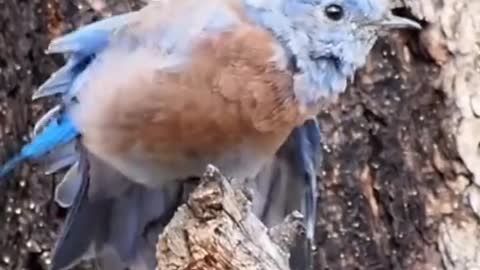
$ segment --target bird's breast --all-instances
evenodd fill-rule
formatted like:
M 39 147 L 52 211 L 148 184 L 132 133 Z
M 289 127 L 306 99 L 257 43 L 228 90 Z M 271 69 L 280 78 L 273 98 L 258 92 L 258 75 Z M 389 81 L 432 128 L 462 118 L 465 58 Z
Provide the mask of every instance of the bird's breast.
M 274 154 L 293 128 L 304 121 L 304 116 L 300 113 L 292 89 L 292 78 L 289 72 L 281 68 L 278 47 L 269 34 L 252 27 L 244 27 L 233 31 L 202 40 L 194 48 L 188 63 L 168 68 L 168 57 L 163 58 L 150 49 L 138 49 L 134 52 L 112 50 L 104 55 L 96 71 L 79 97 L 80 104 L 73 114 L 82 132 L 85 145 L 94 153 L 136 181 L 147 183 L 153 183 L 200 174 L 208 163 L 212 163 L 231 176 L 244 177 L 256 173 L 264 161 Z

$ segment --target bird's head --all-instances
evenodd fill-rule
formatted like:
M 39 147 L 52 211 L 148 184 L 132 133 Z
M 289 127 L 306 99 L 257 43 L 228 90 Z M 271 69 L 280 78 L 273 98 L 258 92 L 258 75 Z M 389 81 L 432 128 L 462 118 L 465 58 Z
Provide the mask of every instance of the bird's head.
M 300 102 L 307 106 L 315 105 L 321 97 L 337 93 L 345 90 L 349 78 L 354 76 L 355 71 L 364 65 L 368 55 L 379 35 L 385 33 L 394 28 L 420 28 L 419 24 L 411 20 L 393 15 L 386 0 L 244 0 L 249 13 L 256 22 L 269 30 L 284 46 L 296 60 L 297 71 L 295 75 L 295 92 Z

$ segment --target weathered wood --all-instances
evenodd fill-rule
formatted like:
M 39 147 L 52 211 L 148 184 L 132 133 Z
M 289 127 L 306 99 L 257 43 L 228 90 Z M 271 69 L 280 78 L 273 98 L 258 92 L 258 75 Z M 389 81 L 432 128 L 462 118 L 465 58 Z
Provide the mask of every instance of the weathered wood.
M 165 270 L 207 269 L 256 270 L 289 270 L 289 250 L 302 226 L 302 216 L 297 212 L 287 217 L 284 223 L 273 228 L 269 231 L 253 213 L 251 207 L 251 203 L 245 196 L 241 190 L 233 189 L 228 180 L 214 167 L 210 165 L 207 170 L 200 184 L 190 195 L 187 203 L 179 208 L 173 218 L 160 237 L 157 248 L 158 269 Z
M 444 269 L 480 269 L 480 229 L 478 217 L 480 217 L 480 95 L 480 2 L 464 0 L 419 1 L 405 0 L 406 4 L 411 8 L 414 15 L 426 21 L 429 25 L 419 38 L 420 44 L 434 62 L 441 65 L 441 71 L 439 75 L 438 86 L 454 104 L 456 111 L 449 116 L 450 124 L 449 129 L 455 140 L 459 156 L 468 171 L 456 163 L 459 161 L 451 161 L 449 165 L 445 160 L 439 159 L 437 163 L 438 170 L 442 172 L 453 171 L 453 175 L 444 177 L 448 188 L 456 195 L 454 200 L 444 202 L 451 207 L 451 215 L 443 215 L 438 222 L 438 234 L 436 240 L 442 260 Z

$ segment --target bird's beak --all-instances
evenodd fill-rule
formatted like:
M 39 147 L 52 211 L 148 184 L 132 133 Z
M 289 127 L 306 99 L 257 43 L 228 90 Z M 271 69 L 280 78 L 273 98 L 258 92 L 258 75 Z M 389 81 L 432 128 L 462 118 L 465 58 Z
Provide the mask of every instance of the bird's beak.
M 390 13 L 382 19 L 379 23 L 382 27 L 388 29 L 392 29 L 407 28 L 420 30 L 422 28 L 420 24 L 410 19 L 405 18 L 394 15 Z

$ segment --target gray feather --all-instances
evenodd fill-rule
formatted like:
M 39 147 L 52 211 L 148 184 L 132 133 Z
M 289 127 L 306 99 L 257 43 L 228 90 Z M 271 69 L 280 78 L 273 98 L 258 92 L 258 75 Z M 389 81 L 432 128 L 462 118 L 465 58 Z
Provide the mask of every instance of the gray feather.
M 71 72 L 73 62 L 66 62 L 68 63 L 51 75 L 51 77 L 46 81 L 34 92 L 32 96 L 32 100 L 36 100 L 41 98 L 63 93 L 67 92 L 71 84 L 74 79 L 76 74 Z
M 158 190 L 148 189 L 138 184 L 133 183 L 115 170 L 92 155 L 84 152 L 81 159 L 88 161 L 88 168 L 79 163 L 79 170 L 81 177 L 81 187 L 70 210 L 65 224 L 55 250 L 52 270 L 61 270 L 70 269 L 83 260 L 93 258 L 102 269 L 115 270 L 123 270 L 128 266 L 130 270 L 146 270 L 155 269 L 155 247 L 158 236 L 170 219 L 180 202 L 182 191 L 182 182 L 177 182 Z
M 35 124 L 33 130 L 33 136 L 35 136 L 39 134 L 43 129 L 45 127 L 53 120 L 57 117 L 61 109 L 61 105 L 57 105 L 51 109 L 44 114 Z
M 317 214 L 317 173 L 321 165 L 321 144 L 320 131 L 316 119 L 310 119 L 302 126 L 293 131 L 277 153 L 273 161 L 264 167 L 262 171 L 255 177 L 255 192 L 253 206 L 256 213 L 267 226 L 271 227 L 282 221 L 285 216 L 295 210 L 301 210 L 305 216 L 306 239 L 293 249 L 292 263 L 295 269 L 310 269 L 313 265 L 312 246 L 314 242 L 315 225 Z
M 44 167 L 45 174 L 49 175 L 57 172 L 62 169 L 63 169 L 72 165 L 79 160 L 79 154 L 76 149 L 77 142 L 73 140 L 73 142 L 63 145 L 59 147 L 53 151 L 47 154 L 41 161 Z
M 78 162 L 71 166 L 61 181 L 57 186 L 55 190 L 55 200 L 61 207 L 66 208 L 70 207 L 73 203 L 76 196 L 80 190 L 82 181 L 81 174 L 78 167 Z

